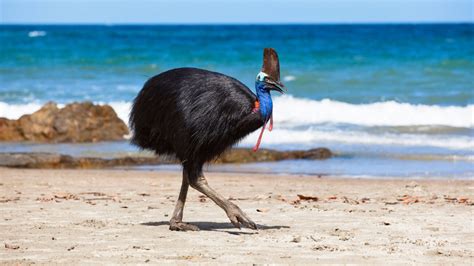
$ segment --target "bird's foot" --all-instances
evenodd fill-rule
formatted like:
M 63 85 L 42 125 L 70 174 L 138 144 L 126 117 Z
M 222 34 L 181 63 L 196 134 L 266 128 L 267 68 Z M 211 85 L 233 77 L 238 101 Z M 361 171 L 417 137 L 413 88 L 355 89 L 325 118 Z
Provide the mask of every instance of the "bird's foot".
M 199 231 L 199 229 L 197 226 L 187 223 L 180 221 L 180 222 L 171 220 L 173 221 L 170 221 L 170 225 L 169 229 L 172 231 Z
M 228 208 L 227 207 L 226 213 L 229 218 L 231 222 L 235 227 L 240 229 L 242 225 L 248 228 L 252 229 L 257 230 L 257 226 L 238 206 L 234 205 Z

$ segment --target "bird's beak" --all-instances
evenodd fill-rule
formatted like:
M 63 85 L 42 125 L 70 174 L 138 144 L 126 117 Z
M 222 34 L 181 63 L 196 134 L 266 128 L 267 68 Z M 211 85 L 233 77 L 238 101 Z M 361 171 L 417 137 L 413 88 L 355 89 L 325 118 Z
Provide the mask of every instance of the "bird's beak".
M 286 87 L 280 82 L 272 80 L 274 79 L 267 78 L 266 81 L 269 84 L 273 85 L 272 88 L 277 91 L 281 93 L 282 94 L 283 94 L 288 91 L 287 90 Z

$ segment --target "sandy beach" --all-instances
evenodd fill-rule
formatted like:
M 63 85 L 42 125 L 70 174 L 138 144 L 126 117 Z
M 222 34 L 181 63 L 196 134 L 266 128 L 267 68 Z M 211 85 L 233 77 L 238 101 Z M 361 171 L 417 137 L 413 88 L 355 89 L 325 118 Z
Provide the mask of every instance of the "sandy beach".
M 474 182 L 465 180 L 373 180 L 320 178 L 308 176 L 233 174 L 212 173 L 206 174 L 211 186 L 240 206 L 259 226 L 259 231 L 233 228 L 223 211 L 208 199 L 191 189 L 185 209 L 184 220 L 200 227 L 199 232 L 174 232 L 168 230 L 168 221 L 173 210 L 180 184 L 180 172 L 164 172 L 115 170 L 27 170 L 0 168 L 0 237 L 2 241 L 0 251 L 0 264 L 59 263 L 71 264 L 84 263 L 142 263 L 282 263 L 433 263 L 472 264 L 474 256 L 473 197 Z

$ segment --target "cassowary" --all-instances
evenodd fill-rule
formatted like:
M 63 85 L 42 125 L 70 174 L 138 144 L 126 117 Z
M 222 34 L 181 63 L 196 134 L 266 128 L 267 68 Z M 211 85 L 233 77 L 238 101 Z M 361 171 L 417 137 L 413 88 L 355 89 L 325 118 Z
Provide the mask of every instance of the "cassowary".
M 272 126 L 272 102 L 270 91 L 275 90 L 282 93 L 284 87 L 280 80 L 278 54 L 271 48 L 265 48 L 263 66 L 261 71 L 256 78 L 256 95 L 246 86 L 234 78 L 218 73 L 196 68 L 178 68 L 164 72 L 149 79 L 135 99 L 130 115 L 130 126 L 133 132 L 132 143 L 143 149 L 151 150 L 160 155 L 171 155 L 176 156 L 183 166 L 182 184 L 178 200 L 172 217 L 170 221 L 170 230 L 199 230 L 197 226 L 182 222 L 183 210 L 189 186 L 206 195 L 225 211 L 233 225 L 240 229 L 241 225 L 253 229 L 257 229 L 256 225 L 239 207 L 223 197 L 209 186 L 202 172 L 203 164 L 212 160 L 253 131 L 263 127 L 254 150 L 258 149 L 263 132 L 268 121 L 270 121 L 270 131 Z

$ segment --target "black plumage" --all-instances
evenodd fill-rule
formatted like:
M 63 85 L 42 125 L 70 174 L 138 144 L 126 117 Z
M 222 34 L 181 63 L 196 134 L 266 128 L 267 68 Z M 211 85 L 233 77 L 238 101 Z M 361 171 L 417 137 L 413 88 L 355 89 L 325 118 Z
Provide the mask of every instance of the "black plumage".
M 181 162 L 183 166 L 183 179 L 179 198 L 170 225 L 170 230 L 199 230 L 196 226 L 182 222 L 183 210 L 189 185 L 206 195 L 223 208 L 233 224 L 240 228 L 241 224 L 250 228 L 256 229 L 256 225 L 234 204 L 221 196 L 209 187 L 202 173 L 203 164 L 212 160 L 247 135 L 265 124 L 268 119 L 256 108 L 259 98 L 246 86 L 234 78 L 218 73 L 196 68 L 179 68 L 164 72 L 148 80 L 134 101 L 130 115 L 130 126 L 133 131 L 132 143 L 144 149 L 151 150 L 160 155 L 167 154 L 176 156 Z M 275 50 L 266 47 L 264 54 L 264 64 L 262 70 L 269 73 L 261 76 L 260 88 L 267 96 L 266 100 L 271 102 L 269 91 L 273 89 L 281 91 L 282 85 L 279 81 L 279 63 Z
M 264 122 L 260 112 L 252 112 L 257 96 L 243 84 L 234 78 L 218 73 L 196 68 L 179 68 L 164 72 L 148 80 L 134 102 L 130 118 L 130 125 L 134 132 L 132 142 L 142 148 L 152 150 L 159 154 L 167 154 L 176 155 L 180 161 L 201 164 L 211 160 L 219 155 L 242 138 L 262 126 Z

